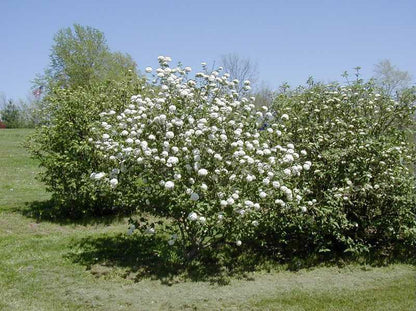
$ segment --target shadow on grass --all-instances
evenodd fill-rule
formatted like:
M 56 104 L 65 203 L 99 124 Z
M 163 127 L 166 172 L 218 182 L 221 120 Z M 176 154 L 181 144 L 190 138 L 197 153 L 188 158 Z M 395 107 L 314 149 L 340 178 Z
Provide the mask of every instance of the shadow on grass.
M 156 236 L 140 235 L 129 236 L 121 234 L 111 236 L 105 235 L 87 237 L 75 242 L 71 245 L 71 251 L 66 257 L 73 262 L 83 265 L 96 276 L 101 276 L 122 270 L 122 276 L 137 282 L 144 278 L 156 279 L 167 285 L 187 280 L 194 281 L 207 281 L 221 285 L 228 285 L 231 276 L 250 280 L 246 272 L 254 270 L 255 259 L 245 264 L 240 261 L 236 264 L 235 260 L 224 260 L 215 256 L 207 256 L 203 254 L 198 258 L 188 261 L 184 257 L 180 247 L 168 245 L 167 240 Z M 224 256 L 224 251 L 220 256 Z
M 53 200 L 49 199 L 51 200 L 39 201 L 27 202 L 23 208 L 17 208 L 15 211 L 27 217 L 34 218 L 39 222 L 46 221 L 56 223 L 62 225 L 74 224 L 85 225 L 103 224 L 107 224 L 107 225 L 120 220 L 129 215 L 126 214 L 111 214 L 95 216 L 76 214 L 76 215 L 70 212 L 72 211 L 59 209 L 56 205 Z
M 163 280 L 169 280 L 183 272 L 183 266 L 177 248 L 169 246 L 166 240 L 155 236 L 139 235 L 128 236 L 121 234 L 111 236 L 105 235 L 87 237 L 75 242 L 71 246 L 72 251 L 66 256 L 71 260 L 76 263 L 84 265 L 94 274 L 98 276 L 109 273 L 109 268 L 123 268 L 124 276 L 138 281 L 143 278 L 150 278 Z

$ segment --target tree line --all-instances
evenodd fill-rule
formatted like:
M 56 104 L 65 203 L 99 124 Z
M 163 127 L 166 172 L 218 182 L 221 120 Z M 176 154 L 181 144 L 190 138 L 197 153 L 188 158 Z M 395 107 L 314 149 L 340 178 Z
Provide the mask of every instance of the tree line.
M 46 70 L 32 81 L 34 91 L 24 100 L 16 100 L 6 97 L 3 93 L 0 99 L 0 122 L 8 128 L 27 128 L 34 127 L 42 123 L 44 115 L 45 95 L 55 88 L 73 88 L 82 87 L 86 89 L 91 88 L 96 82 L 111 81 L 120 81 L 130 74 L 140 77 L 140 73 L 134 60 L 129 54 L 111 51 L 107 43 L 104 33 L 97 29 L 76 24 L 71 27 L 61 29 L 55 34 L 50 56 L 50 62 Z M 231 79 L 238 79 L 241 89 L 245 80 L 250 80 L 253 87 L 252 93 L 256 98 L 256 105 L 261 106 L 265 105 L 269 106 L 277 94 L 284 92 L 290 87 L 286 84 L 274 90 L 257 82 L 259 74 L 257 64 L 248 58 L 242 57 L 234 53 L 220 56 L 219 64 L 230 74 Z M 412 77 L 409 72 L 401 70 L 392 64 L 389 60 L 385 59 L 377 63 L 374 67 L 374 73 L 372 80 L 389 95 L 395 98 L 406 96 L 410 98 L 415 95 L 415 87 L 412 83 Z

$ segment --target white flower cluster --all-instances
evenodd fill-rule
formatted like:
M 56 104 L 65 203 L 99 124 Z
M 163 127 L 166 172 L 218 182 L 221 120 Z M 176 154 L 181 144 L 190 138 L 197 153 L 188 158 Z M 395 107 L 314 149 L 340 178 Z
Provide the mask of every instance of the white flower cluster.
M 297 152 L 293 144 L 280 145 L 275 143 L 283 133 L 281 123 L 289 119 L 288 115 L 275 116 L 265 108 L 257 110 L 253 103 L 254 98 L 247 98 L 237 92 L 238 81 L 229 81 L 229 74 L 220 74 L 221 69 L 210 72 L 197 72 L 194 79 L 188 79 L 189 67 L 169 67 L 170 58 L 160 56 L 158 69 L 146 68 L 146 73 L 153 73 L 154 85 L 150 86 L 146 94 L 132 96 L 130 105 L 118 113 L 111 111 L 101 113 L 102 122 L 98 134 L 99 139 L 93 142 L 113 168 L 111 178 L 105 179 L 105 173 L 93 173 L 90 178 L 107 180 L 111 188 L 121 188 L 123 174 L 146 180 L 147 192 L 165 193 L 176 202 L 181 202 L 183 212 L 182 221 L 188 222 L 190 226 L 220 226 L 225 221 L 243 221 L 257 227 L 262 216 L 274 208 L 285 208 L 300 201 L 299 197 L 294 196 L 299 190 L 293 188 L 292 178 L 311 168 L 311 162 L 302 160 L 306 155 L 305 151 Z M 159 204 L 158 208 L 169 209 L 167 201 L 165 207 Z M 260 128 L 267 121 L 268 126 L 266 130 Z M 249 86 L 248 80 L 244 85 Z

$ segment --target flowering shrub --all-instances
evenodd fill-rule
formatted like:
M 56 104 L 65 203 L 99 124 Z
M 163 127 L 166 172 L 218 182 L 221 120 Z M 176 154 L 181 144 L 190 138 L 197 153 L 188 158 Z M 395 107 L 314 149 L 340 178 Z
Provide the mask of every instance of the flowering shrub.
M 58 86 L 53 88 L 49 94 L 43 98 L 44 111 L 42 111 L 45 125 L 36 129 L 35 133 L 29 140 L 28 147 L 33 156 L 38 159 L 42 168 L 41 179 L 47 185 L 47 190 L 51 192 L 55 210 L 50 211 L 54 217 L 59 214 L 63 216 L 78 217 L 114 213 L 114 194 L 105 187 L 98 187 L 90 177 L 90 172 L 101 165 L 96 149 L 89 144 L 88 139 L 92 134 L 91 129 L 94 123 L 99 117 L 100 112 L 108 107 L 122 107 L 129 103 L 130 93 L 141 91 L 142 83 L 134 74 L 127 76 L 124 80 L 108 82 L 98 82 L 86 88 L 81 87 L 64 89 Z
M 409 251 L 413 250 L 416 243 L 416 229 L 415 216 L 416 212 L 415 183 L 413 164 L 415 157 L 415 146 L 409 135 L 416 128 L 413 117 L 414 107 L 393 100 L 389 97 L 379 93 L 371 83 L 357 83 L 351 86 L 327 85 L 316 85 L 306 89 L 301 88 L 291 93 L 281 94 L 276 98 L 273 107 L 276 112 L 293 115 L 285 124 L 287 134 L 284 138 L 307 151 L 314 166 L 307 174 L 303 174 L 303 188 L 309 190 L 308 196 L 317 200 L 317 208 L 312 210 L 314 222 L 303 224 L 304 246 L 311 251 L 331 252 L 374 253 L 391 256 L 399 249 Z
M 153 72 L 153 85 L 147 89 L 147 93 L 132 96 L 130 105 L 123 110 L 109 110 L 101 113 L 101 121 L 97 127 L 95 139 L 90 140 L 100 152 L 104 170 L 93 172 L 91 176 L 100 186 L 104 185 L 116 194 L 120 204 L 135 205 L 140 212 L 168 218 L 171 237 L 169 244 L 181 243 L 191 257 L 202 249 L 230 243 L 239 246 L 255 232 L 256 228 L 267 224 L 267 219 L 275 215 L 285 213 L 294 217 L 300 217 L 309 211 L 304 203 L 302 190 L 295 187 L 302 171 L 312 168 L 305 151 L 296 149 L 281 129 L 289 119 L 288 115 L 272 115 L 265 106 L 258 111 L 253 104 L 254 98 L 247 98 L 237 91 L 239 80 L 230 81 L 228 74 L 221 74 L 221 68 L 208 73 L 204 64 L 204 71 L 196 73 L 194 80 L 189 77 L 190 67 L 169 67 L 170 57 L 159 57 L 160 69 L 145 68 L 147 73 Z M 132 234 L 136 228 L 150 233 L 158 232 L 158 226 L 143 218 L 132 223 L 128 232 Z M 250 81 L 243 81 L 245 91 L 250 90 Z M 269 124 L 267 130 L 262 129 L 265 122 Z M 288 143 L 279 144 L 282 140 Z

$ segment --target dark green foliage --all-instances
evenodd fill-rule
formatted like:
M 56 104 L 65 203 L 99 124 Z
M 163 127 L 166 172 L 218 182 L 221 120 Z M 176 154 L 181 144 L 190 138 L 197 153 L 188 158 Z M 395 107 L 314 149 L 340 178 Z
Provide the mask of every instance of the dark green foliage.
M 142 82 L 136 72 L 136 65 L 129 55 L 110 52 L 103 33 L 96 29 L 75 24 L 72 28 L 61 29 L 55 36 L 50 57 L 51 64 L 44 74 L 35 81 L 36 85 L 44 85 L 44 95 L 38 103 L 40 122 L 43 126 L 37 129 L 36 134 L 32 136 L 28 145 L 33 156 L 40 160 L 40 166 L 44 168 L 41 177 L 52 194 L 57 213 L 62 217 L 66 215 L 73 217 L 114 213 L 114 196 L 110 191 L 94 186 L 89 177 L 91 173 L 101 165 L 98 160 L 97 151 L 88 140 L 92 135 L 92 127 L 102 111 L 110 108 L 116 110 L 130 102 L 130 96 L 141 91 Z
M 7 104 L 0 112 L 1 120 L 5 125 L 8 128 L 18 128 L 22 126 L 20 111 L 17 105 L 12 102 L 14 101 L 10 100 L 9 100 Z
M 308 208 L 308 214 L 297 222 L 285 223 L 284 218 L 279 215 L 275 220 L 276 226 L 264 234 L 269 246 L 285 252 L 298 252 L 304 255 L 316 252 L 322 254 L 340 255 L 344 254 L 380 256 L 390 258 L 415 255 L 416 237 L 416 215 L 415 177 L 413 167 L 415 156 L 415 144 L 411 137 L 415 130 L 414 107 L 402 101 L 398 102 L 394 101 L 371 84 L 358 83 L 344 88 L 338 85 L 316 85 L 281 94 L 275 99 L 274 108 L 277 116 L 287 112 L 291 117 L 287 125 L 287 130 L 290 134 L 290 142 L 307 151 L 312 162 L 312 169 L 304 177 L 302 188 L 307 189 L 310 199 L 316 198 L 317 204 Z
M 47 124 L 39 128 L 31 138 L 28 145 L 32 155 L 40 161 L 40 165 L 43 169 L 41 176 L 42 181 L 47 185 L 48 191 L 52 192 L 52 197 L 56 205 L 57 212 L 67 214 L 73 217 L 80 217 L 86 215 L 100 215 L 116 212 L 111 191 L 99 187 L 90 180 L 90 173 L 99 168 L 101 164 L 98 160 L 97 151 L 88 140 L 92 135 L 92 127 L 102 111 L 110 108 L 115 110 L 129 104 L 131 94 L 136 94 L 141 91 L 142 83 L 132 72 L 119 81 L 98 82 L 86 88 L 80 87 L 70 89 L 54 88 L 44 99 L 46 106 L 44 111 L 48 118 Z

